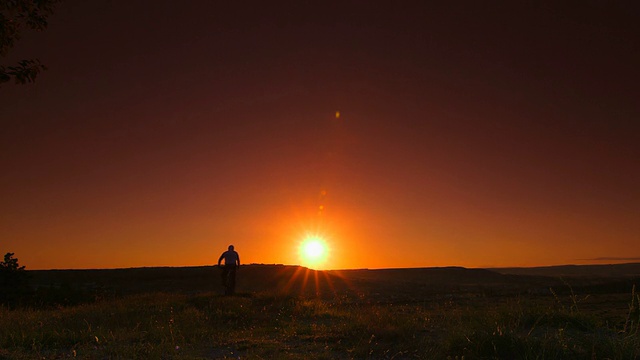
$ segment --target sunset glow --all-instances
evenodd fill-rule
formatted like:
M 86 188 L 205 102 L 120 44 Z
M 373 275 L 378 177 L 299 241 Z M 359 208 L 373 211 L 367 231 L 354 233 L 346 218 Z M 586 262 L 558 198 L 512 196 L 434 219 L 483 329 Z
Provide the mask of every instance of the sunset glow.
M 232 2 L 157 2 L 133 0 L 125 7 L 114 1 L 62 1 L 43 32 L 29 31 L 0 63 L 5 70 L 22 59 L 41 59 L 47 69 L 29 86 L 0 81 L 0 256 L 11 251 L 28 270 L 212 265 L 232 243 L 244 264 L 300 264 L 314 269 L 395 268 L 440 266 L 501 267 L 640 262 L 640 113 L 637 90 L 640 83 L 637 11 L 626 10 L 623 2 L 505 2 L 495 8 L 474 0 L 463 3 L 370 1 L 283 4 L 268 2 Z

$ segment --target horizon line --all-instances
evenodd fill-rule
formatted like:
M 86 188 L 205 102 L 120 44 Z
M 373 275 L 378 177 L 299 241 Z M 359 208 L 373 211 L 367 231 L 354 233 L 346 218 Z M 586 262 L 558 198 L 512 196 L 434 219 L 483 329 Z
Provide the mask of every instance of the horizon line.
M 391 267 L 367 267 L 353 268 L 331 269 L 315 269 L 298 264 L 266 263 L 256 263 L 242 264 L 241 266 L 261 265 L 266 266 L 277 266 L 302 267 L 316 271 L 340 271 L 363 270 L 380 270 L 403 269 L 448 268 L 481 269 L 495 269 L 518 268 L 524 269 L 531 268 L 541 268 L 571 266 L 600 266 L 615 265 L 640 264 L 640 258 L 595 258 L 593 259 L 576 259 L 584 261 L 588 260 L 593 261 L 629 261 L 631 262 L 602 264 L 574 264 L 568 263 L 552 265 L 518 266 L 497 266 L 469 267 L 458 265 L 436 266 Z M 176 268 L 216 267 L 219 265 L 213 264 L 205 265 L 184 265 L 172 266 L 168 265 L 146 266 L 141 266 L 102 268 L 56 268 L 40 269 L 42 268 L 30 269 L 26 268 L 25 271 L 72 271 L 76 270 L 80 271 L 85 270 L 118 270 L 141 269 Z

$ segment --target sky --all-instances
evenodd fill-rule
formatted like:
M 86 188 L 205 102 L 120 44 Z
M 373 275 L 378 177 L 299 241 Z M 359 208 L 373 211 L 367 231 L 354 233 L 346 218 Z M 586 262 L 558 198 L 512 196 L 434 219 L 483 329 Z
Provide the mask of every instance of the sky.
M 12 252 L 27 269 L 97 268 L 212 265 L 229 244 L 234 244 L 243 263 L 301 264 L 321 269 L 425 267 L 440 266 L 489 267 L 640 262 L 640 7 L 634 2 L 575 1 L 567 2 L 281 1 L 66 1 L 59 4 L 45 32 L 27 32 L 1 64 L 8 65 L 24 58 L 38 58 L 49 68 L 31 85 L 2 84 L 0 96 L 0 252 Z M 308 236 L 326 241 L 328 258 L 312 265 L 299 255 L 299 246 Z

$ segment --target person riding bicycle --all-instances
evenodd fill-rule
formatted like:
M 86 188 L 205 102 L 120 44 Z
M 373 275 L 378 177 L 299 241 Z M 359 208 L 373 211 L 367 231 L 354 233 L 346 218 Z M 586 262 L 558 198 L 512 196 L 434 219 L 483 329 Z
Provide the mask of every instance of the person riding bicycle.
M 239 255 L 234 249 L 234 245 L 229 245 L 228 250 L 222 253 L 218 260 L 218 266 L 221 266 L 222 259 L 226 262 L 222 268 L 221 280 L 222 278 L 222 284 L 225 288 L 225 294 L 232 294 L 235 283 L 236 271 L 240 265 L 240 260 Z M 230 284 L 226 281 L 229 277 Z

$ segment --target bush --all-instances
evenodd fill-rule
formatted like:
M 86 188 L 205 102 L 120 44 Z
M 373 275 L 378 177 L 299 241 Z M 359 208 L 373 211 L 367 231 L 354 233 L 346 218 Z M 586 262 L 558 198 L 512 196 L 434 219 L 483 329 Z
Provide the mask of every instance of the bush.
M 17 258 L 13 258 L 14 253 L 6 253 L 2 262 L 0 262 L 0 304 L 14 305 L 19 303 L 29 294 L 29 289 L 27 275 L 25 270 L 25 266 L 19 266 Z

